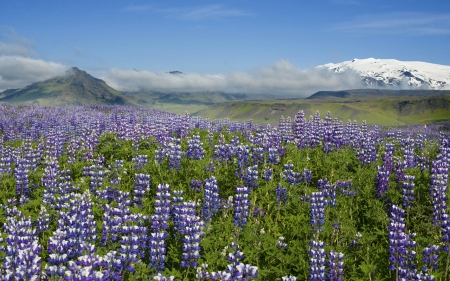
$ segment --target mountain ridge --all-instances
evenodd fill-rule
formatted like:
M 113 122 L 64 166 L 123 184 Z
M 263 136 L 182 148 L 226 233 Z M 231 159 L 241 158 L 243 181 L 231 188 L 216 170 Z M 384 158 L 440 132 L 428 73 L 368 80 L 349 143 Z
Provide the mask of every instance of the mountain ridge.
M 393 59 L 381 59 L 369 58 L 367 59 L 355 59 L 338 63 L 330 63 L 318 66 L 316 68 L 324 68 L 337 73 L 344 73 L 353 71 L 360 75 L 361 81 L 363 86 L 375 88 L 380 88 L 399 87 L 403 89 L 420 89 L 443 90 L 450 90 L 450 66 L 417 61 L 401 61 Z

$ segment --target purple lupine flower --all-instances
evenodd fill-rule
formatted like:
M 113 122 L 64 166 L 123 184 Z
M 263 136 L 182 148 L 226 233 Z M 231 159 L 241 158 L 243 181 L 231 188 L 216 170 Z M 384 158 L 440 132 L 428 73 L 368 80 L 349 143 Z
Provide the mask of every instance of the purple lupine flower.
M 162 272 L 165 268 L 166 252 L 166 248 L 165 239 L 168 238 L 168 233 L 164 230 L 157 230 L 151 233 L 149 239 L 150 267 L 155 268 L 157 272 Z
M 338 118 L 334 118 L 333 121 L 333 134 L 332 138 L 333 142 L 333 146 L 338 149 L 345 145 L 344 138 L 344 127 L 342 121 L 337 119 Z
M 110 207 L 107 203 L 103 207 L 105 211 L 103 217 L 102 232 L 101 245 L 104 246 L 112 242 L 117 242 L 119 239 L 120 229 L 123 223 L 124 211 L 122 208 L 116 208 Z
M 403 201 L 402 206 L 405 208 L 411 208 L 411 205 L 414 201 L 414 190 L 415 186 L 414 182 L 415 178 L 414 176 L 406 175 L 405 174 L 404 181 L 402 184 L 402 195 Z
M 57 160 L 53 159 L 48 159 L 45 163 L 45 167 L 41 182 L 44 188 L 43 196 L 42 200 L 43 204 L 47 205 L 50 207 L 54 205 L 55 201 L 55 197 L 57 190 L 58 180 L 60 176 L 60 172 L 59 167 Z
M 422 269 L 423 274 L 424 273 L 430 273 L 434 270 L 438 269 L 439 255 L 438 256 L 439 250 L 439 246 L 435 245 L 428 245 L 430 246 L 424 248 L 422 252 L 423 256 L 422 260 L 425 265 Z
M 258 277 L 258 268 L 249 264 L 246 264 L 240 263 L 234 267 L 234 274 L 232 274 L 233 278 L 233 280 L 237 280 L 248 281 L 255 279 Z M 231 264 L 229 264 L 227 270 L 231 271 L 229 272 L 231 273 L 233 269 L 232 268 Z
M 294 276 L 283 276 L 281 280 L 284 281 L 297 281 L 297 278 Z
M 222 133 L 221 135 L 220 133 L 219 138 L 217 144 L 213 147 L 215 148 L 214 153 L 213 159 L 215 159 L 219 161 L 220 162 L 226 162 L 231 160 L 232 158 L 231 148 L 230 146 L 225 144 L 225 139 Z
M 406 233 L 406 254 L 405 258 L 404 263 L 400 269 L 399 267 L 399 277 L 408 280 L 415 280 L 420 273 L 417 271 L 415 262 L 416 256 L 415 248 L 417 247 L 416 241 L 412 240 L 416 235 L 415 233 L 410 233 L 409 231 L 407 235 Z
M 142 208 L 142 201 L 146 192 L 150 191 L 150 175 L 146 174 L 135 174 L 134 187 L 133 193 L 134 197 L 134 202 L 135 206 L 141 206 Z
M 249 161 L 250 155 L 249 149 L 247 145 L 238 145 L 236 146 L 235 147 L 235 155 L 237 158 L 238 171 L 241 172 L 249 165 Z
M 87 191 L 83 194 L 73 194 L 69 204 L 69 210 L 66 212 L 61 211 L 59 216 L 57 232 L 53 234 L 58 236 L 53 240 L 52 240 L 52 236 L 49 240 L 48 249 L 49 253 L 54 253 L 58 255 L 67 254 L 68 259 L 75 259 L 82 255 L 86 245 L 94 244 L 96 240 L 96 224 L 91 209 L 93 204 L 90 198 L 90 192 Z M 51 239 L 54 243 L 50 243 Z
M 23 158 L 18 158 L 20 159 L 17 159 L 16 167 L 14 172 L 14 176 L 16 180 L 16 195 L 20 197 L 20 203 L 22 204 L 28 202 L 29 194 L 29 178 L 28 180 L 29 171 L 27 168 L 27 160 Z
M 262 173 L 262 179 L 266 180 L 267 181 L 272 181 L 273 177 L 273 169 L 269 167 L 264 167 L 264 169 Z
M 122 273 L 121 275 L 122 267 L 122 263 L 120 259 L 118 258 L 119 254 L 117 251 L 109 251 L 103 258 L 101 262 L 99 263 L 102 268 L 103 276 L 104 280 L 107 280 L 122 281 Z
M 167 184 L 159 184 L 156 190 L 156 198 L 154 215 L 151 217 L 152 223 L 152 231 L 149 238 L 150 264 L 151 268 L 155 268 L 158 273 L 162 272 L 165 268 L 166 252 L 166 247 L 165 240 L 168 236 L 167 230 L 170 217 L 171 207 L 171 203 L 170 186 Z
M 301 149 L 306 147 L 305 135 L 306 131 L 306 121 L 305 116 L 303 110 L 299 110 L 295 118 L 294 123 L 294 133 L 293 131 L 295 141 L 296 141 L 298 149 Z
M 328 153 L 332 152 L 333 150 L 333 126 L 332 122 L 331 113 L 328 111 L 325 118 L 324 117 L 323 128 L 323 152 Z
M 293 171 L 294 167 L 294 165 L 292 164 L 286 164 L 285 163 L 283 172 L 281 176 L 289 185 L 295 185 L 295 184 L 300 182 L 300 174 L 296 172 Z
M 244 185 L 250 188 L 253 188 L 258 186 L 258 167 L 259 166 L 255 165 L 247 168 L 246 168 L 242 174 L 241 178 L 244 180 Z
M 75 260 L 69 260 L 67 264 L 67 269 L 64 274 L 64 280 L 84 280 L 101 281 L 105 280 L 105 276 L 102 272 L 98 270 L 100 266 L 104 265 L 103 258 L 95 254 L 96 250 L 95 245 L 87 245 L 83 248 L 85 248 L 84 254 Z
M 67 232 L 60 229 L 57 229 L 49 239 L 48 242 L 48 253 L 49 251 L 48 263 L 45 268 L 46 272 L 48 276 L 60 277 L 64 276 L 66 269 L 67 269 L 65 265 L 69 259 L 66 252 L 71 246 L 67 240 Z
M 276 190 L 275 188 L 275 193 L 278 205 L 282 205 L 280 204 L 286 205 L 288 197 L 287 190 L 287 189 L 282 187 L 280 183 L 277 186 Z
M 128 271 L 133 273 L 135 271 L 134 264 L 138 261 L 143 257 L 143 252 L 142 245 L 139 233 L 143 231 L 137 226 L 131 226 L 124 224 L 121 229 L 122 235 L 120 241 L 120 247 L 118 251 L 121 255 L 117 257 L 121 262 L 122 272 Z
M 250 188 L 245 186 L 239 185 L 238 185 L 236 189 L 236 193 L 234 201 L 234 225 L 240 227 L 242 230 L 246 223 L 247 223 L 247 219 L 249 214 L 249 208 L 250 204 L 249 200 Z
M 136 157 L 132 158 L 132 162 L 136 165 L 136 169 L 137 171 L 143 168 L 143 166 L 147 164 L 148 162 L 148 156 L 146 155 L 137 155 Z
M 263 164 L 264 162 L 264 157 L 265 157 L 264 153 L 264 149 L 265 148 L 261 147 L 252 146 L 251 149 L 251 155 L 253 162 L 252 160 L 253 165 Z
M 36 222 L 36 229 L 38 233 L 45 231 L 49 229 L 50 229 L 50 216 L 47 211 L 47 209 L 43 206 L 41 206 L 41 210 L 39 214 L 39 216 Z
M 212 160 L 204 169 L 206 171 L 213 172 L 211 173 L 215 172 L 215 164 Z
M 178 232 L 179 230 L 180 225 L 182 225 L 183 214 L 185 210 L 186 212 L 184 201 L 184 196 L 183 198 L 184 192 L 181 190 L 175 190 L 172 192 L 171 209 L 171 215 L 174 225 L 174 232 Z
M 377 158 L 376 143 L 377 139 L 376 132 L 372 132 L 372 133 L 367 132 L 367 128 L 366 121 L 364 120 L 361 125 L 360 135 L 359 137 L 362 143 L 361 144 L 357 153 L 358 160 L 364 165 L 367 165 L 373 163 Z
M 396 205 L 392 205 L 390 216 L 390 223 L 389 230 L 390 230 L 388 235 L 389 239 L 389 244 L 390 264 L 389 268 L 391 271 L 396 270 L 403 264 L 406 253 L 406 235 L 405 233 L 406 229 L 404 221 L 405 212 L 400 208 Z
M 188 147 L 186 155 L 188 159 L 192 159 L 199 160 L 204 158 L 205 152 L 203 148 L 203 144 L 200 140 L 200 136 L 197 132 L 197 134 L 192 136 L 190 140 L 188 142 Z
M 268 151 L 267 162 L 270 163 L 275 164 L 273 165 L 278 165 L 279 161 L 280 161 L 280 157 L 279 152 L 275 147 L 271 147 L 267 149 L 269 150 Z
M 389 262 L 390 260 L 389 270 L 394 271 L 395 269 L 397 278 L 411 278 L 411 276 L 415 276 L 417 272 L 414 261 L 416 255 L 414 249 L 416 247 L 416 243 L 409 238 L 416 236 L 414 233 L 407 234 L 404 221 L 405 211 L 396 205 L 392 205 L 390 217 L 391 219 L 388 236 L 389 240 Z
M 168 184 L 159 184 L 156 190 L 156 194 L 155 209 L 154 214 L 151 218 L 152 222 L 152 229 L 161 229 L 168 230 L 168 223 L 170 219 L 171 206 L 171 202 L 170 187 Z
M 377 190 L 377 198 L 381 198 L 389 189 L 390 171 L 387 170 L 383 167 L 377 166 L 376 184 Z
M 169 153 L 168 148 L 163 145 L 164 146 L 159 147 L 155 150 L 155 154 L 154 159 L 155 163 L 161 164 L 163 161 L 169 157 Z
M 338 182 L 337 180 L 336 187 L 337 189 L 341 189 L 341 194 L 345 195 L 352 196 L 356 195 L 358 193 L 357 190 L 353 190 L 353 183 L 350 181 L 343 181 L 339 180 Z
M 215 215 L 216 214 L 220 207 L 219 192 L 217 185 L 217 181 L 215 177 L 213 175 L 213 177 L 206 179 L 204 185 L 204 204 L 202 216 L 204 221 L 206 222 L 210 222 L 214 214 Z
M 287 247 L 287 243 L 284 242 L 285 238 L 283 236 L 279 236 L 281 237 L 278 237 L 278 240 L 276 246 L 281 249 L 283 249 Z
M 357 232 L 355 235 L 356 241 L 355 239 L 351 241 L 350 246 L 357 247 L 361 246 L 360 239 L 361 241 L 362 235 L 360 232 Z
M 258 206 L 255 206 L 254 210 L 252 215 L 254 216 L 252 217 L 265 216 L 266 212 Z
M 196 191 L 199 192 L 202 190 L 202 180 L 191 180 L 190 185 L 190 190 Z
M 326 281 L 326 267 L 325 269 L 326 261 L 326 254 L 324 248 L 325 244 L 321 241 L 314 241 L 314 240 L 310 242 L 310 250 L 308 251 L 310 259 L 309 280 L 314 281 Z
M 321 231 L 323 231 L 322 225 L 324 225 L 325 221 L 325 210 L 324 208 L 326 204 L 326 201 L 322 192 L 313 192 L 309 200 L 310 204 L 310 217 L 311 221 L 310 223 L 313 228 L 314 232 L 317 233 Z
M 4 174 L 10 174 L 12 170 L 11 167 L 12 162 L 12 158 L 4 155 L 3 154 L 1 158 L 0 156 L 0 176 Z M 4 147 L 3 149 L 5 149 Z
M 203 264 L 200 265 L 202 266 L 197 267 L 196 270 L 196 276 L 197 280 L 206 280 L 210 279 L 210 275 L 208 271 L 207 272 L 208 264 Z
M 182 152 L 180 144 L 180 140 L 178 139 L 173 138 L 171 144 L 170 142 L 168 150 L 169 164 L 169 169 L 172 170 L 180 170 L 181 168 L 181 160 Z
M 1 272 L 3 279 L 1 280 L 38 280 L 41 275 L 41 271 L 40 267 L 41 259 L 39 256 L 42 248 L 39 244 L 36 230 L 32 228 L 32 223 L 29 217 L 24 217 L 19 210 L 14 207 L 13 209 L 6 208 L 7 218 L 3 227 L 7 236 L 5 240 L 7 241 L 6 250 L 6 257 L 4 257 Z
M 416 157 L 414 150 L 415 140 L 409 136 L 408 137 L 408 138 L 404 140 L 405 143 L 403 148 L 404 160 L 406 165 L 404 166 L 407 168 L 411 168 L 416 167 L 417 163 L 416 162 L 415 156 Z
M 93 165 L 88 167 L 84 167 L 82 172 L 83 176 L 89 176 L 90 178 L 90 190 L 94 195 L 98 195 L 99 192 L 103 185 L 103 178 L 106 173 L 102 165 L 97 165 Z
M 257 278 L 258 274 L 258 269 L 256 266 L 252 266 L 248 264 L 244 264 L 240 261 L 244 259 L 244 253 L 240 249 L 239 245 L 238 245 L 233 242 L 230 245 L 232 252 L 228 254 L 227 259 L 230 263 L 227 267 L 226 272 L 231 275 L 225 275 L 225 277 L 230 277 L 230 279 L 214 279 L 219 272 L 212 272 L 209 277 L 214 280 L 238 280 L 249 281 Z
M 308 170 L 309 169 L 304 168 L 302 172 L 300 182 L 309 183 L 313 182 L 312 181 L 312 171 Z
M 322 192 L 323 196 L 325 199 L 325 204 L 327 205 L 334 199 L 334 205 L 335 203 L 336 195 L 334 192 L 334 197 L 335 198 L 331 198 L 332 194 L 332 189 L 330 184 L 327 178 L 323 179 L 319 179 L 317 183 L 317 186 L 318 190 Z M 330 198 L 330 202 L 329 203 L 327 198 Z
M 203 228 L 204 224 L 200 217 L 196 215 L 195 208 L 195 204 L 191 201 L 184 205 L 186 206 L 186 211 L 181 216 L 182 222 L 180 228 L 180 232 L 183 238 L 183 244 L 182 248 L 183 252 L 182 257 L 181 267 L 191 267 L 195 268 L 197 265 L 197 261 L 200 256 L 200 251 L 201 249 L 199 244 L 203 235 Z
M 448 173 L 449 169 L 448 161 L 445 154 L 439 154 L 436 160 L 432 161 L 430 192 L 431 197 L 433 206 L 432 211 L 433 224 L 436 226 L 442 226 L 443 222 L 448 220 L 447 218 L 448 216 L 446 211 L 447 207 L 446 203 L 447 197 L 446 195 L 448 182 Z
M 320 144 L 320 139 L 323 132 L 323 124 L 321 121 L 320 112 L 317 110 L 314 115 L 310 117 L 311 124 L 311 128 L 309 133 L 311 133 L 310 148 L 314 148 L 315 146 Z
M 328 280 L 333 281 L 343 281 L 342 277 L 344 269 L 344 265 L 343 260 L 344 260 L 344 256 L 342 253 L 338 253 L 333 251 L 330 251 L 328 265 L 329 267 Z
M 232 281 L 232 275 L 229 273 L 225 271 L 219 271 L 215 272 L 211 272 L 209 275 L 209 277 L 211 280 L 226 281 Z

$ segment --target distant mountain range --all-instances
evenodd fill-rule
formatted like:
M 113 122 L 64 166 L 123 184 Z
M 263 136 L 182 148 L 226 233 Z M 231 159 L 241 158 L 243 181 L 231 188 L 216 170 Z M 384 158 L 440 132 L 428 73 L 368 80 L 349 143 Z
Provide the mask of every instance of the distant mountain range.
M 143 90 L 132 92 L 120 92 L 107 85 L 103 80 L 94 77 L 84 71 L 74 67 L 67 71 L 66 75 L 49 79 L 41 82 L 37 82 L 20 89 L 9 89 L 0 93 L 0 103 L 21 104 L 34 104 L 44 106 L 73 106 L 85 104 L 118 105 L 132 105 L 150 107 L 166 110 L 177 109 L 172 111 L 178 113 L 186 111 L 194 112 L 204 109 L 210 105 L 227 102 L 296 99 L 296 96 L 284 96 L 268 94 L 231 93 L 217 92 L 161 92 L 149 90 Z M 450 66 L 419 62 L 403 62 L 395 60 L 371 59 L 354 60 L 335 64 L 328 64 L 317 67 L 326 68 L 337 73 L 356 72 L 361 76 L 362 86 L 369 88 L 363 89 L 336 91 L 321 91 L 311 95 L 308 99 L 405 97 L 418 96 L 437 96 L 450 94 Z M 179 71 L 169 71 L 174 75 L 184 75 Z M 396 86 L 397 90 L 393 90 Z
M 120 92 L 107 85 L 103 80 L 93 77 L 85 71 L 81 70 L 76 67 L 73 67 L 66 71 L 66 75 L 49 79 L 41 82 L 37 82 L 20 89 L 9 89 L 0 93 L 0 103 L 18 104 L 32 104 L 44 106 L 74 106 L 86 104 L 117 105 L 131 105 L 160 108 L 161 104 L 191 105 L 193 104 L 206 106 L 211 104 L 229 101 L 272 99 L 276 97 L 275 95 L 243 94 L 234 94 L 218 92 L 160 92 L 147 90 L 143 90 L 134 92 Z M 182 74 L 182 72 L 172 70 L 171 74 L 178 75 Z
M 393 59 L 379 59 L 370 58 L 366 59 L 354 59 L 350 61 L 346 61 L 339 63 L 331 63 L 319 66 L 319 68 L 326 68 L 337 73 L 344 73 L 353 71 L 359 74 L 362 82 L 363 87 L 374 88 L 399 87 L 403 89 L 421 89 L 444 90 L 450 90 L 450 66 L 429 63 L 425 62 L 407 61 L 400 61 Z

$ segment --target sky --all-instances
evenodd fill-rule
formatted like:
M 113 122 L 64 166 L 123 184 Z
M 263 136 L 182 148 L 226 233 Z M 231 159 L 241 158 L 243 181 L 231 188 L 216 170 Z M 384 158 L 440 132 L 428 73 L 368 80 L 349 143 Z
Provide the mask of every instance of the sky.
M 351 73 L 344 77 L 337 77 L 314 68 L 319 65 L 366 58 L 395 59 L 403 61 L 422 61 L 450 66 L 450 1 L 396 0 L 363 1 L 355 0 L 275 1 L 258 0 L 222 1 L 110 1 L 1 0 L 0 5 L 0 90 L 23 87 L 28 84 L 64 74 L 67 69 L 75 66 L 105 81 L 118 90 L 200 91 L 251 92 L 286 94 L 324 89 L 343 89 L 354 86 L 358 79 Z M 184 75 L 172 75 L 168 71 L 182 71 Z

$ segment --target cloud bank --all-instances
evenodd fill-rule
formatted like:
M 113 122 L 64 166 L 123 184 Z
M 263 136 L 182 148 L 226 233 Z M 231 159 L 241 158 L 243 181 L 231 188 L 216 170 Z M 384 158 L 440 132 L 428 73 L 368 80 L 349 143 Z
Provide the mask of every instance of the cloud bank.
M 34 59 L 26 57 L 0 55 L 0 91 L 8 89 L 20 88 L 30 84 L 52 78 L 58 76 L 64 75 L 68 67 L 65 66 L 58 63 L 45 61 L 44 60 Z
M 345 73 L 335 73 L 323 68 L 314 68 L 303 70 L 297 68 L 288 61 L 281 59 L 273 64 L 263 66 L 247 73 L 241 72 L 236 72 L 228 74 L 198 74 L 194 73 L 180 74 L 173 74 L 162 72 L 157 72 L 129 70 L 111 69 L 101 78 L 111 86 L 122 91 L 150 90 L 167 92 L 182 91 L 219 91 L 233 93 L 258 93 L 286 95 L 295 95 L 305 97 L 319 90 L 337 90 L 361 87 L 361 80 L 357 73 L 349 71 Z
M 64 74 L 68 67 L 58 63 L 32 58 L 34 54 L 33 45 L 30 41 L 25 38 L 18 36 L 13 28 L 0 25 L 0 91 L 8 89 L 20 88 L 36 82 L 41 81 Z

